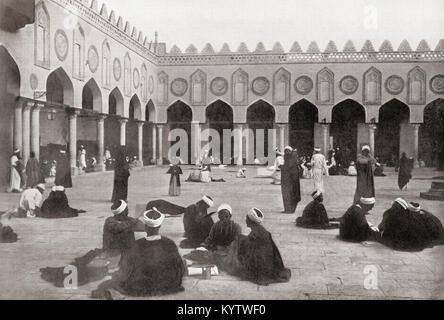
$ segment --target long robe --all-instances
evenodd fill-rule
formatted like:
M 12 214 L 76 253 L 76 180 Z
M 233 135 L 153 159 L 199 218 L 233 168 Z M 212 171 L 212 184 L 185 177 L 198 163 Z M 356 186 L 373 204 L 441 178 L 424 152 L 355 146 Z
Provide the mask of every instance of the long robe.
M 184 290 L 182 286 L 182 280 L 185 273 L 185 267 L 177 247 L 173 241 L 165 237 L 161 237 L 161 239 L 148 241 L 144 238 L 137 240 L 134 246 L 129 250 L 123 253 L 119 264 L 121 269 L 114 275 L 112 280 L 107 281 L 101 284 L 97 290 L 93 293 L 93 297 L 98 298 L 106 297 L 106 291 L 113 288 L 123 294 L 131 296 L 148 296 L 170 294 L 176 293 Z
M 55 181 L 55 185 L 60 186 L 62 186 L 66 188 L 72 188 L 72 184 L 71 169 L 69 157 L 65 154 L 59 154 L 59 156 L 57 160 L 56 172 Z
M 358 205 L 352 205 L 346 212 L 340 220 L 339 233 L 339 238 L 346 241 L 355 242 L 360 242 L 368 240 L 372 240 L 376 238 L 378 233 L 372 230 L 365 216 L 365 211 Z
M 301 199 L 300 189 L 300 185 L 299 168 L 297 161 L 297 156 L 294 154 L 286 154 L 284 157 L 284 163 L 281 167 L 281 189 L 284 207 L 284 211 L 287 213 L 295 213 L 297 206 Z
M 299 227 L 315 229 L 328 229 L 337 228 L 337 225 L 331 225 L 325 208 L 323 204 L 317 200 L 313 200 L 304 208 L 302 216 L 296 219 L 296 225 Z
M 182 169 L 177 165 L 172 165 L 166 173 L 171 175 L 169 185 L 169 195 L 172 196 L 179 196 L 181 192 L 181 188 L 180 175 L 183 174 Z
M 444 228 L 440 220 L 435 216 L 429 212 L 425 210 L 421 210 L 420 214 L 420 218 L 423 222 L 427 231 L 426 236 L 427 234 L 428 240 L 428 246 L 431 247 L 437 245 L 444 245 Z
M 317 191 L 324 193 L 323 174 L 328 170 L 327 167 L 325 156 L 319 153 L 316 154 L 311 158 L 312 171 L 314 186 L 314 190 Z
M 26 165 L 26 171 L 25 169 L 26 175 L 26 185 L 28 188 L 32 188 L 43 181 L 42 177 L 41 176 L 41 170 L 40 165 L 38 160 L 34 158 L 30 158 L 32 159 L 29 159 Z
M 410 160 L 406 157 L 405 158 L 404 156 L 400 158 L 399 163 L 398 184 L 399 189 L 402 190 L 409 182 L 412 177 L 411 172 L 412 172 L 412 168 Z
M 149 209 L 155 208 L 159 210 L 161 212 L 165 214 L 172 215 L 179 215 L 184 213 L 186 209 L 187 208 L 172 203 L 164 200 L 154 200 L 149 202 L 148 202 L 146 206 L 146 210 L 151 210 Z
M 16 242 L 18 237 L 17 235 L 10 226 L 3 226 L 0 222 L 0 243 L 12 243 Z
M 37 215 L 37 217 L 51 219 L 69 218 L 78 217 L 78 213 L 84 212 L 84 211 L 71 208 L 69 205 L 68 199 L 64 191 L 52 191 L 48 197 L 43 203 L 40 211 Z
M 120 162 L 116 162 L 114 172 L 114 181 L 112 198 L 112 202 L 119 200 L 127 201 L 128 193 L 128 180 L 130 175 L 129 166 L 124 160 Z
M 241 229 L 240 225 L 231 220 L 226 221 L 219 221 L 214 224 L 211 229 L 209 234 L 204 243 L 206 248 L 210 250 L 218 249 L 222 248 L 227 247 L 235 240 L 235 238 L 241 234 Z
M 376 162 L 373 157 L 369 156 L 358 155 L 356 166 L 357 172 L 357 182 L 355 194 L 354 199 L 354 204 L 359 203 L 361 197 L 368 198 L 375 197 L 374 175 L 374 171 L 373 167 Z
M 10 190 L 13 191 L 20 191 L 21 189 L 21 176 L 19 170 L 20 170 L 19 165 L 20 160 L 19 159 L 15 154 L 11 156 L 10 161 Z
M 187 238 L 181 242 L 180 246 L 183 248 L 195 248 L 199 246 L 203 243 L 210 233 L 211 229 L 214 224 L 211 215 L 207 213 L 207 209 L 204 204 L 200 201 L 199 202 L 190 206 L 186 208 L 183 218 L 184 229 L 185 231 L 184 236 Z
M 260 285 L 267 285 L 273 283 L 288 282 L 291 277 L 291 270 L 285 268 L 279 251 L 273 240 L 271 235 L 265 228 L 260 225 L 255 225 L 248 236 L 239 236 L 231 245 L 227 256 L 223 258 L 219 265 L 221 269 L 226 271 L 231 274 L 235 275 Z

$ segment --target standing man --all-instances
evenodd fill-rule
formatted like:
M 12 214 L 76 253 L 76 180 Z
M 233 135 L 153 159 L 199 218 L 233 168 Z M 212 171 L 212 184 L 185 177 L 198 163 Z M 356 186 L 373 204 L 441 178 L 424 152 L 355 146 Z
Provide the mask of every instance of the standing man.
M 300 182 L 299 169 L 297 155 L 289 145 L 284 150 L 284 163 L 281 167 L 281 190 L 283 199 L 284 209 L 283 213 L 288 213 L 290 214 L 295 213 L 297 206 L 301 199 L 300 190 Z
M 71 173 L 70 160 L 68 155 L 67 154 L 65 149 L 61 149 L 57 161 L 55 179 L 55 185 L 58 186 L 62 186 L 65 188 L 72 188 L 72 180 Z
M 118 151 L 116 155 L 115 161 L 114 176 L 114 183 L 112 197 L 112 203 L 118 200 L 122 200 L 127 201 L 128 193 L 128 182 L 130 174 L 130 167 L 127 160 L 126 151 L 125 147 L 121 146 Z
M 83 171 L 87 168 L 86 157 L 86 150 L 83 145 L 81 145 L 79 151 L 79 168 Z
M 10 187 L 7 191 L 12 192 L 18 193 L 22 192 L 21 183 L 21 173 L 20 173 L 22 169 L 21 167 L 20 156 L 20 150 L 16 148 L 10 158 Z
M 26 171 L 26 184 L 27 188 L 31 188 L 35 187 L 38 183 L 44 182 L 44 178 L 41 177 L 41 170 L 39 162 L 35 157 L 35 153 L 34 152 L 30 152 L 30 158 L 27 163 L 25 173 Z
M 361 198 L 375 198 L 374 175 L 374 168 L 376 161 L 370 153 L 370 146 L 366 145 L 362 147 L 362 152 L 358 155 L 357 160 L 356 166 L 357 172 L 357 183 L 356 190 L 353 203 L 358 204 Z
M 324 173 L 326 173 L 328 169 L 327 170 L 327 165 L 325 157 L 321 152 L 321 148 L 315 148 L 314 150 L 314 154 L 312 157 L 311 162 L 313 178 L 314 186 L 314 190 L 319 192 L 324 194 L 323 177 Z
M 399 161 L 399 166 L 398 183 L 399 189 L 402 191 L 407 185 L 412 177 L 411 173 L 412 171 L 412 167 L 410 162 L 408 158 L 407 157 L 405 152 L 403 152 L 401 157 Z

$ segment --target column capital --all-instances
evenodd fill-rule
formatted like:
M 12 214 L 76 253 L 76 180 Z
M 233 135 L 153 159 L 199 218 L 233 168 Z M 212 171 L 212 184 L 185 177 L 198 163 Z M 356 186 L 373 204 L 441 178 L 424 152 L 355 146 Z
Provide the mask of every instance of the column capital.
M 24 109 L 24 111 L 28 111 L 32 109 L 35 105 L 35 103 L 27 101 L 28 102 L 24 103 L 23 111 Z
M 45 105 L 41 103 L 37 103 L 34 105 L 34 109 L 33 107 L 32 112 L 40 112 L 41 110 L 42 109 L 43 109 Z
M 421 124 L 422 123 L 412 123 L 413 126 L 415 130 L 418 130 L 420 128 Z
M 96 115 L 96 121 L 101 122 L 102 122 L 109 116 L 106 114 L 100 113 Z
M 370 124 L 369 125 L 369 129 L 373 131 L 377 129 L 377 125 L 373 123 L 372 123 Z
M 130 120 L 126 118 L 125 118 L 121 118 L 118 120 L 120 124 L 125 124 Z
M 79 115 L 81 110 L 76 108 L 67 108 L 66 111 L 70 119 L 78 118 L 76 117 Z
M 139 128 L 143 127 L 145 123 L 145 121 L 141 120 L 137 120 L 136 123 Z
M 159 128 L 162 128 L 166 125 L 164 124 L 157 124 L 155 125 Z

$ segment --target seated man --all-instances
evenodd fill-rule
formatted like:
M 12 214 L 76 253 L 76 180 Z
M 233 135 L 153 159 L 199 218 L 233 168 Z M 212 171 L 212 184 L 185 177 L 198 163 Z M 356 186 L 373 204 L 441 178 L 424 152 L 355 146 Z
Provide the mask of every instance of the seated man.
M 146 237 L 137 240 L 134 246 L 123 254 L 119 263 L 120 269 L 113 275 L 112 279 L 101 284 L 97 290 L 93 291 L 92 298 L 103 298 L 112 299 L 120 296 L 120 293 L 133 296 L 139 296 L 160 295 L 176 293 L 184 290 L 182 286 L 182 280 L 185 271 L 185 267 L 177 247 L 173 241 L 159 234 L 159 230 L 165 216 L 157 210 L 154 209 L 146 211 L 140 219 L 145 224 Z
M 180 248 L 195 248 L 199 246 L 203 243 L 208 236 L 214 223 L 211 216 L 213 213 L 208 214 L 208 208 L 212 207 L 214 203 L 211 197 L 205 195 L 202 199 L 195 204 L 191 205 L 185 209 L 183 220 L 184 227 L 185 233 L 184 232 L 185 239 L 180 244 Z
M 54 186 L 50 194 L 47 199 L 43 203 L 40 212 L 35 216 L 42 218 L 54 219 L 59 218 L 68 218 L 77 217 L 79 213 L 83 213 L 86 211 L 71 208 L 69 205 L 68 199 L 65 192 L 65 188 L 62 186 Z
M 375 202 L 375 198 L 361 198 L 359 204 L 355 204 L 349 208 L 340 220 L 339 234 L 339 238 L 343 240 L 352 242 L 373 241 L 377 240 L 379 236 L 379 230 L 366 220 L 366 217 L 365 217 L 374 206 Z
M 227 204 L 223 204 L 219 206 L 217 211 L 219 219 L 212 227 L 208 236 L 202 246 L 209 250 L 223 250 L 227 248 L 234 240 L 237 236 L 241 234 L 241 229 L 240 225 L 231 220 L 232 214 L 232 208 Z
M 18 208 L 6 212 L 2 215 L 7 219 L 10 219 L 11 217 L 24 218 L 33 218 L 37 216 L 40 211 L 41 205 L 42 200 L 45 189 L 45 184 L 41 183 L 36 186 L 35 188 L 27 189 L 22 193 L 19 200 L 19 204 Z
M 302 216 L 296 219 L 296 225 L 299 227 L 317 229 L 330 229 L 339 227 L 337 224 L 331 224 L 329 219 L 325 208 L 323 204 L 323 194 L 319 190 L 312 193 L 313 200 L 304 208 Z
M 403 198 L 398 198 L 393 202 L 392 207 L 384 212 L 382 221 L 379 227 L 382 233 L 381 243 L 397 250 L 416 251 L 421 251 L 429 245 L 429 231 L 427 227 L 427 223 L 418 210 L 411 205 L 409 211 L 409 205 Z
M 417 214 L 420 220 L 422 220 L 426 229 L 426 235 L 428 242 L 427 247 L 432 247 L 436 245 L 444 245 L 444 228 L 440 220 L 435 216 L 431 213 L 425 210 L 421 209 L 419 203 L 409 202 L 408 210 L 412 212 Z
M 18 237 L 17 235 L 10 226 L 3 226 L 1 222 L 0 225 L 0 243 L 12 243 L 16 242 Z
M 248 236 L 242 235 L 235 240 L 230 247 L 228 254 L 220 263 L 220 268 L 230 273 L 241 277 L 260 285 L 267 285 L 271 283 L 288 282 L 291 277 L 291 270 L 285 268 L 280 253 L 273 240 L 271 235 L 262 225 L 264 215 L 258 208 L 253 208 L 247 215 L 246 220 L 247 226 L 252 230 Z

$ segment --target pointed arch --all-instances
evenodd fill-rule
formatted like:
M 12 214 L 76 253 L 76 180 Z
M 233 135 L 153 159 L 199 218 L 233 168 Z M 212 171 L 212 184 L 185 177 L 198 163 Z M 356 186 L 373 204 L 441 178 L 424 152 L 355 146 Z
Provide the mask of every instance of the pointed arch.
M 334 104 L 334 73 L 329 69 L 325 67 L 317 73 L 317 105 L 330 105 Z
M 238 68 L 232 75 L 232 104 L 235 106 L 240 106 L 244 105 L 244 106 L 248 104 L 248 95 L 249 77 L 248 73 L 243 70 L 244 69 Z
M 35 8 L 36 17 L 34 25 L 34 56 L 36 65 L 45 68 L 50 68 L 50 17 L 48 11 L 44 2 L 40 1 Z
M 82 92 L 82 109 L 90 110 L 101 113 L 102 111 L 102 94 L 100 89 L 96 82 L 92 77 L 84 86 Z
M 85 34 L 83 28 L 78 23 L 73 30 L 73 77 L 78 79 L 83 80 L 85 71 Z
M 426 73 L 423 69 L 417 66 L 410 70 L 408 74 L 407 96 L 408 94 L 407 100 L 410 105 L 424 105 L 426 102 Z
M 252 130 L 254 139 L 254 144 L 250 145 L 249 148 L 253 147 L 254 153 L 254 157 L 269 157 L 269 129 L 274 129 L 275 117 L 275 111 L 273 106 L 264 100 L 260 99 L 254 103 L 249 106 L 247 110 L 247 118 L 248 128 Z M 256 130 L 263 130 L 263 136 L 257 136 L 258 131 Z M 258 154 L 259 150 L 263 150 L 263 154 Z
M 168 102 L 168 84 L 169 78 L 167 73 L 163 71 L 162 71 L 158 73 L 157 94 L 157 101 L 159 105 L 163 106 L 167 106 Z
M 118 87 L 116 87 L 110 92 L 109 97 L 109 106 L 108 113 L 111 115 L 117 115 L 123 117 L 124 115 L 124 99 L 122 94 Z
M 381 93 L 382 73 L 376 67 L 371 67 L 364 73 L 363 80 L 363 105 L 381 105 Z
M 74 105 L 74 91 L 73 84 L 70 78 L 62 67 L 61 67 L 51 72 L 48 76 L 46 83 L 46 98 L 47 102 L 67 105 L 73 107 Z
M 287 70 L 285 68 L 281 67 L 274 73 L 273 78 L 273 104 L 278 105 L 290 105 L 290 93 L 291 73 Z
M 153 123 L 155 123 L 157 119 L 156 114 L 156 108 L 151 98 L 146 105 L 145 108 L 145 121 Z
M 444 133 L 444 99 L 438 98 L 428 104 L 424 110 L 424 123 L 421 124 L 419 131 L 419 159 L 423 161 L 426 167 L 435 167 L 441 170 L 444 168 L 444 139 L 443 141 Z
M 202 106 L 206 105 L 207 87 L 207 78 L 206 73 L 201 70 L 202 69 L 198 69 L 191 75 L 190 80 L 191 87 L 190 94 L 190 100 L 192 105 L 198 106 Z
M 142 120 L 142 116 L 141 103 L 139 97 L 138 98 L 137 94 L 134 94 L 130 101 L 129 106 L 129 118 L 132 119 L 138 120 Z
M 315 126 L 319 120 L 319 116 L 317 107 L 306 99 L 301 99 L 290 107 L 289 112 L 289 141 L 290 145 L 298 150 L 300 155 L 310 155 L 315 146 L 314 144 Z

